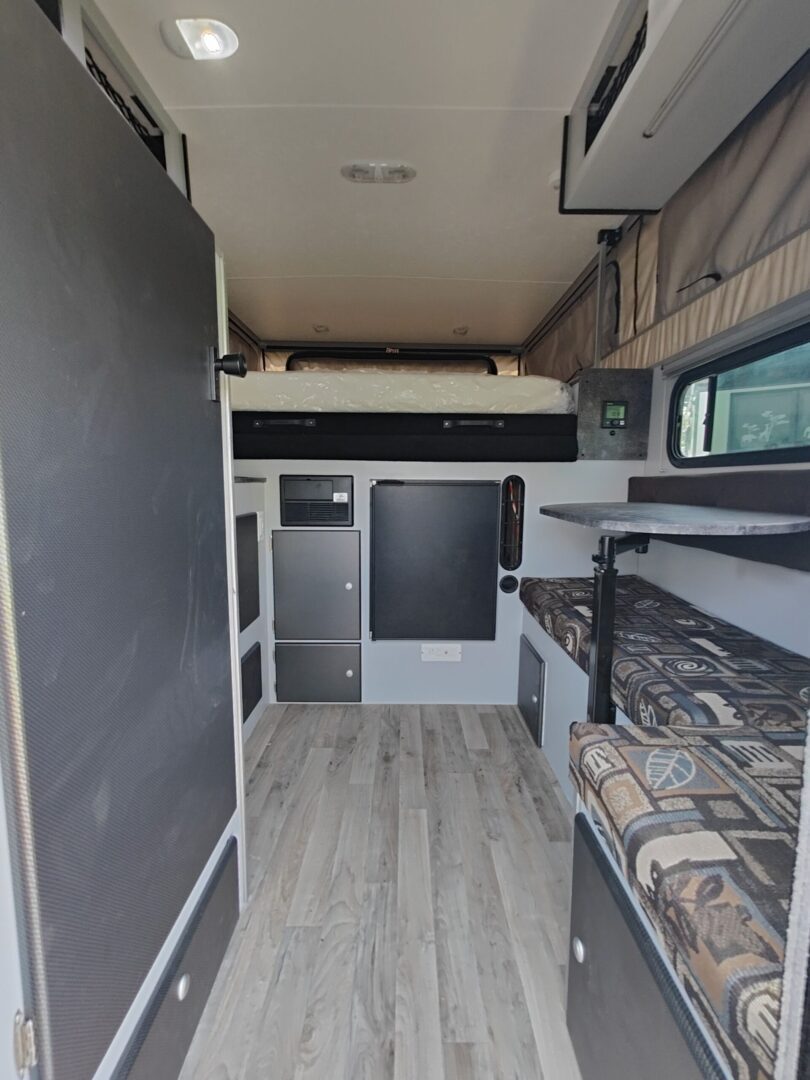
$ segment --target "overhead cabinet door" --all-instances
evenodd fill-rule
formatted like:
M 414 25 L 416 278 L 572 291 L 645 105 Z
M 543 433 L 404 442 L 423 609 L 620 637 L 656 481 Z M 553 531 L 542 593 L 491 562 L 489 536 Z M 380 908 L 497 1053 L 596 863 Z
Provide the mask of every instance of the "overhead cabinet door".
M 275 640 L 343 641 L 360 639 L 360 552 L 359 533 L 355 531 L 319 531 L 309 530 L 275 530 L 272 537 L 273 565 Z
M 90 1080 L 236 809 L 219 407 L 208 400 L 209 349 L 217 341 L 214 237 L 31 0 L 5 2 L 0 33 L 0 568 L 0 733 L 4 763 L 13 779 L 19 897 L 27 925 L 26 950 L 42 1080 Z

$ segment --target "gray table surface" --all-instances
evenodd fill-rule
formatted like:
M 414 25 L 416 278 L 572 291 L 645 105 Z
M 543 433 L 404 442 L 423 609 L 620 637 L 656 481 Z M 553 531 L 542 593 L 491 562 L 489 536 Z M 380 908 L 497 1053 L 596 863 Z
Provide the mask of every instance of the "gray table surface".
M 677 504 L 639 502 L 635 503 L 614 502 L 610 503 L 569 503 L 540 506 L 540 514 L 577 524 L 607 531 L 640 533 L 650 535 L 740 536 L 758 536 L 810 532 L 810 517 L 806 516 Z

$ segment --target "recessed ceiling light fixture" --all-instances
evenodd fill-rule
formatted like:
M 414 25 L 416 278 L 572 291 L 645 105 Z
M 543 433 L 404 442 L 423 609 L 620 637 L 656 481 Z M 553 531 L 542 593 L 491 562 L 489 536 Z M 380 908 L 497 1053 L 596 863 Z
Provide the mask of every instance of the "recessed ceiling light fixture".
M 236 33 L 228 26 L 219 20 L 207 18 L 183 18 L 179 19 L 165 19 L 160 24 L 160 30 L 165 44 L 177 56 L 184 59 L 207 60 L 221 60 L 232 56 L 237 50 L 239 43 Z
M 466 336 L 470 328 L 466 325 L 456 326 L 452 331 L 454 335 L 461 336 Z
M 416 169 L 402 161 L 356 161 L 341 167 L 341 175 L 349 181 L 359 183 L 374 183 L 399 184 L 408 182 L 416 176 Z
M 314 332 L 320 334 L 329 332 L 329 326 L 325 324 L 313 324 L 312 328 Z

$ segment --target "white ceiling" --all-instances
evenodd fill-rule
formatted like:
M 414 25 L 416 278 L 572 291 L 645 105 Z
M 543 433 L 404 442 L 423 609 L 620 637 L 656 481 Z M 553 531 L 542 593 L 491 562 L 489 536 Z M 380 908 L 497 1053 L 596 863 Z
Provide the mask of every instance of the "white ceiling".
M 559 167 L 562 124 L 617 3 L 613 0 L 216 0 L 195 6 L 184 0 L 100 0 L 99 6 L 162 102 L 188 137 L 193 202 L 214 230 L 226 260 L 231 308 L 264 339 L 288 340 L 519 344 L 594 253 L 596 230 L 614 219 L 559 216 L 548 176 Z M 160 19 L 193 15 L 220 18 L 241 37 L 238 54 L 225 62 L 198 63 L 173 57 L 158 33 Z M 340 166 L 355 159 L 404 159 L 418 170 L 416 179 L 405 185 L 350 184 L 340 176 Z M 466 339 L 451 334 L 457 325 L 470 326 Z M 327 324 L 330 333 L 315 335 L 312 324 Z

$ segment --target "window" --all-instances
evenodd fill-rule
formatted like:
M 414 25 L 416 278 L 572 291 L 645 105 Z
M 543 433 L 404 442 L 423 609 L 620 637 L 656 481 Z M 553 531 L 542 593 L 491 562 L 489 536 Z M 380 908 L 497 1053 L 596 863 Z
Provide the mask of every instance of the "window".
M 810 326 L 805 326 L 759 343 L 685 374 L 677 382 L 673 393 L 669 441 L 669 458 L 679 467 L 698 467 L 712 465 L 810 461 Z

